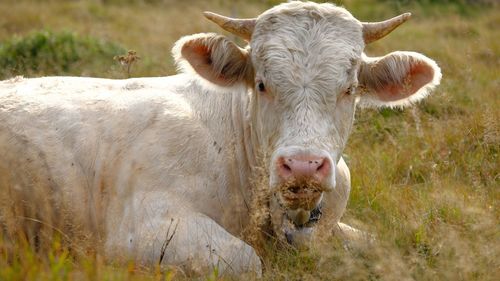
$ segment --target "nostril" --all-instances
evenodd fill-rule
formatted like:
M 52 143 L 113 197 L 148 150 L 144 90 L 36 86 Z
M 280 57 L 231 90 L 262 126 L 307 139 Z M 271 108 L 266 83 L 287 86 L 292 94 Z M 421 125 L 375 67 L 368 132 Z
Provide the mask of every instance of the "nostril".
M 295 163 L 288 158 L 279 158 L 276 164 L 277 164 L 277 171 L 280 177 L 284 179 L 287 179 L 293 176 L 293 163 Z
M 288 171 L 291 171 L 292 170 L 290 166 L 284 163 L 283 164 L 283 168 Z
M 318 171 L 322 170 L 323 166 L 324 168 L 325 162 L 321 163 L 317 168 L 316 171 Z
M 316 175 L 320 177 L 324 177 L 328 175 L 331 171 L 331 165 L 328 159 L 323 159 L 320 161 L 320 165 L 316 168 Z

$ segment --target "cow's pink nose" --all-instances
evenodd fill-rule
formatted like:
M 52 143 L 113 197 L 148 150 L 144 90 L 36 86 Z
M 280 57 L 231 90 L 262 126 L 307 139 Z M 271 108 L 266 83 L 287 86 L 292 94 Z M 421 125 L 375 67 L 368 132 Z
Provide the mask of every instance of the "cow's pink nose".
M 278 175 L 285 180 L 296 178 L 311 178 L 321 182 L 322 180 L 330 174 L 331 168 L 329 161 L 326 157 L 306 156 L 301 156 L 297 157 L 291 156 L 293 157 L 280 157 L 278 160 Z

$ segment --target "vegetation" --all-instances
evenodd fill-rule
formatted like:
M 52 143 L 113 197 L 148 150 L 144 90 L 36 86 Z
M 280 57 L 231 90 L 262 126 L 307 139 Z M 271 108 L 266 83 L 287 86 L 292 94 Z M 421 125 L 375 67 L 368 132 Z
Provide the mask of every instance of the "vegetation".
M 23 74 L 29 76 L 34 74 L 39 75 L 53 74 L 64 75 L 98 75 L 104 72 L 111 70 L 112 60 L 111 58 L 115 55 L 125 52 L 124 49 L 115 44 L 105 42 L 89 37 L 81 37 L 69 32 L 63 32 L 55 33 L 46 30 L 42 31 L 35 31 L 23 37 L 15 37 L 0 44 L 0 76 L 6 77 Z
M 357 110 L 355 127 L 346 151 L 353 181 L 351 195 L 344 221 L 375 235 L 378 239 L 371 244 L 353 243 L 347 246 L 334 237 L 308 252 L 273 252 L 266 259 L 265 280 L 498 280 L 500 273 L 500 171 L 499 167 L 500 133 L 500 100 L 497 93 L 500 88 L 500 11 L 495 1 L 430 1 L 376 1 L 346 0 L 341 3 L 361 20 L 380 20 L 404 11 L 412 11 L 413 19 L 382 40 L 367 47 L 368 55 L 382 55 L 395 50 L 410 50 L 424 53 L 438 62 L 443 72 L 443 83 L 429 98 L 410 109 Z M 10 0 L 0 2 L 0 11 L 7 11 L 0 20 L 0 74 L 4 78 L 24 71 L 29 76 L 56 74 L 89 75 L 116 78 L 127 77 L 113 57 L 126 54 L 127 49 L 135 49 L 141 58 L 130 70 L 130 76 L 161 76 L 175 73 L 169 51 L 175 40 L 184 35 L 199 32 L 223 32 L 203 19 L 200 11 L 207 10 L 245 17 L 256 15 L 279 1 L 194 1 L 153 0 L 49 1 Z M 184 278 L 181 272 L 107 264 L 97 253 L 78 254 L 56 240 L 47 253 L 37 254 L 21 243 L 13 244 L 9 241 L 0 241 L 0 280 L 66 280 L 70 279 L 97 280 L 166 280 Z M 16 65 L 4 63 L 26 52 L 10 53 L 4 50 L 16 50 L 39 37 L 58 42 L 74 42 L 76 55 L 60 55 L 67 43 L 44 43 L 43 57 L 23 55 Z M 212 275 L 205 278 L 212 280 L 216 278 Z

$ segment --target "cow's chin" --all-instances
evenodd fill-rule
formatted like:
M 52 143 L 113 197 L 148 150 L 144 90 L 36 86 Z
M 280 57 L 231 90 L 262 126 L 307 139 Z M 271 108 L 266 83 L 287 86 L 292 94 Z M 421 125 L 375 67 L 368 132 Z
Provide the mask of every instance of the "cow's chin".
M 297 248 L 308 248 L 313 230 L 316 225 L 321 218 L 321 204 L 325 188 L 317 183 L 309 181 L 295 181 L 280 185 L 276 190 L 272 197 L 270 206 L 271 208 L 271 218 L 275 234 Z

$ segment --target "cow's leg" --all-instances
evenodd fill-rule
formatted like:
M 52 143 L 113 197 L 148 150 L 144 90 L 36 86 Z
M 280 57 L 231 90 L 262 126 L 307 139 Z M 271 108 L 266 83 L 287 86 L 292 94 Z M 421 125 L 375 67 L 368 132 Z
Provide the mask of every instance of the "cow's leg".
M 322 217 L 318 226 L 323 229 L 323 228 L 327 228 L 329 232 L 338 224 L 341 218 L 345 211 L 350 191 L 350 173 L 348 168 L 342 157 L 335 168 L 336 187 L 333 190 L 324 194 L 322 205 Z
M 229 233 L 214 221 L 202 214 L 184 210 L 189 208 L 183 207 L 184 211 L 177 210 L 166 204 L 158 203 L 158 198 L 166 198 L 162 193 L 151 198 L 151 194 L 139 200 L 133 200 L 138 204 L 134 204 L 137 208 L 125 211 L 122 221 L 115 226 L 110 224 L 105 246 L 108 256 L 114 258 L 119 257 L 134 260 L 138 263 L 153 265 L 158 264 L 162 266 L 178 266 L 182 269 L 192 274 L 203 274 L 217 267 L 219 274 L 240 274 L 246 272 L 253 272 L 257 275 L 261 275 L 261 262 L 254 249 L 243 241 Z M 152 198 L 156 198 L 155 202 L 151 201 Z
M 366 240 L 368 241 L 373 239 L 374 238 L 370 235 L 364 232 L 346 224 L 342 223 L 338 223 L 337 227 L 334 228 L 334 234 L 340 237 L 341 237 L 347 241 L 357 241 Z
M 336 179 L 337 185 L 332 195 L 332 201 L 336 203 L 332 205 L 336 208 L 334 209 L 333 213 L 336 214 L 332 219 L 333 225 L 333 234 L 337 236 L 341 237 L 347 241 L 359 240 L 364 239 L 370 239 L 370 235 L 353 227 L 346 224 L 340 222 L 340 219 L 344 212 L 346 207 L 349 196 L 351 184 L 350 177 L 350 171 L 342 157 L 340 159 L 336 168 Z
M 316 232 L 315 231 L 316 237 L 325 237 L 324 233 L 327 232 L 333 233 L 333 235 L 339 236 L 347 240 L 355 240 L 361 238 L 364 234 L 360 231 L 352 227 L 340 222 L 340 220 L 345 211 L 350 192 L 351 183 L 350 180 L 350 172 L 343 158 L 340 158 L 335 170 L 336 174 L 336 186 L 334 190 L 327 194 L 325 194 L 323 205 L 323 213 L 324 217 L 321 219 Z

